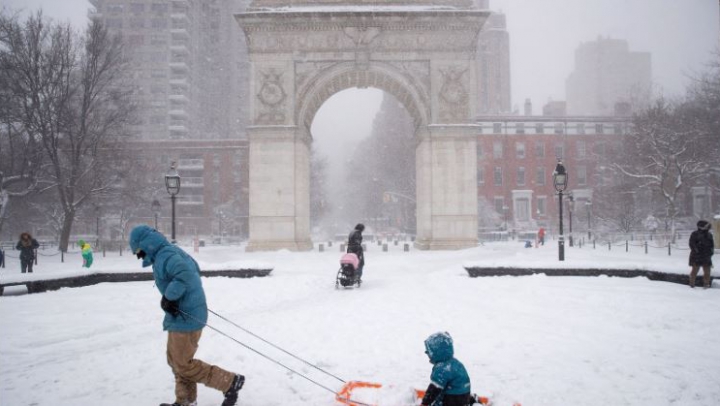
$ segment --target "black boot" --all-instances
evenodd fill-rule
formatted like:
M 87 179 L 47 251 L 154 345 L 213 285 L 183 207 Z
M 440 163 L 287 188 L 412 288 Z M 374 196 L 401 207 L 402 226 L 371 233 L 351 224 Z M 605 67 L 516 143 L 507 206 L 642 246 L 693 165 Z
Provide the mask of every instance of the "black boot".
M 239 390 L 243 387 L 245 379 L 244 375 L 236 374 L 231 385 L 229 389 L 224 393 L 225 399 L 222 404 L 222 406 L 235 406 L 237 402 Z

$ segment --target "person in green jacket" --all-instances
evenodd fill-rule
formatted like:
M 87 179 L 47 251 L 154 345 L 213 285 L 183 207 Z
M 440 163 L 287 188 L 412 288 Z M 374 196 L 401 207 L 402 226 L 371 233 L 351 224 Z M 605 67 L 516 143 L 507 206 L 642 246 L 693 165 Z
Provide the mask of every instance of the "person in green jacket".
M 93 252 L 90 244 L 85 242 L 85 241 L 81 239 L 78 241 L 78 245 L 82 251 L 83 263 L 83 267 L 90 268 L 93 262 Z

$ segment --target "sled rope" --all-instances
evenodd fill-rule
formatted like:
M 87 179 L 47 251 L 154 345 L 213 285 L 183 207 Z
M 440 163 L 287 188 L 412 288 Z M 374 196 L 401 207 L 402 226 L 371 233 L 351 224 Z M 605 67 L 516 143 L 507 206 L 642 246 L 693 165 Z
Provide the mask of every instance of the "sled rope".
M 179 310 L 180 313 L 222 335 L 247 349 L 285 369 L 303 378 L 321 388 L 337 396 L 341 396 L 339 393 L 327 387 L 299 372 L 268 356 L 218 329 L 198 319 L 192 315 L 182 310 Z M 354 403 L 361 406 L 375 406 L 369 404 L 357 401 L 351 401 Z
M 238 328 L 248 334 L 279 350 L 288 355 L 323 373 L 336 379 L 342 383 L 346 383 L 346 381 L 331 373 L 301 358 L 266 340 L 259 336 L 244 328 L 232 321 L 209 309 L 207 310 L 214 315 Z

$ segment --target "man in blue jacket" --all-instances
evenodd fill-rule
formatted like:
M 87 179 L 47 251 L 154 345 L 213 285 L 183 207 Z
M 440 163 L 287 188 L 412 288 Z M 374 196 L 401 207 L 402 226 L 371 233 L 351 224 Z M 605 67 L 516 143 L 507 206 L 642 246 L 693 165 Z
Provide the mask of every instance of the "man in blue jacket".
M 202 331 L 208 316 L 205 294 L 201 283 L 199 267 L 195 260 L 180 248 L 170 243 L 161 233 L 146 225 L 136 226 L 131 232 L 129 244 L 132 251 L 138 258 L 143 260 L 143 267 L 152 266 L 155 283 L 162 296 L 161 307 L 165 312 L 163 327 L 168 332 L 167 351 L 167 361 L 176 377 L 175 402 L 171 404 L 164 403 L 159 406 L 197 406 L 197 383 L 222 391 L 225 398 L 221 406 L 236 406 L 238 391 L 242 388 L 245 379 L 243 375 L 232 373 L 194 358 Z

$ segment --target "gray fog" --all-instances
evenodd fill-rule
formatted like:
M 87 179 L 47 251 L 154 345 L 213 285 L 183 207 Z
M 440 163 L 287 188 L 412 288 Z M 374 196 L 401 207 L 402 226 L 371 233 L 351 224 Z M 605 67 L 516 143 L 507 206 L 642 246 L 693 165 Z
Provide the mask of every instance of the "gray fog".
M 540 106 L 550 99 L 565 100 L 565 80 L 572 70 L 574 52 L 580 43 L 594 40 L 601 36 L 627 40 L 631 51 L 652 53 L 653 81 L 667 96 L 681 93 L 688 82 L 688 75 L 701 68 L 718 45 L 720 38 L 720 7 L 717 0 L 490 0 L 491 9 L 506 14 L 510 41 L 513 106 L 521 106 L 525 98 L 531 98 L 536 106 Z M 41 6 L 49 16 L 61 20 L 70 20 L 76 27 L 86 24 L 89 1 L 83 0 L 3 0 L 3 5 L 15 8 L 35 9 Z M 367 101 L 354 100 L 353 107 L 356 111 L 366 106 L 370 112 L 378 106 L 377 96 L 370 96 Z

